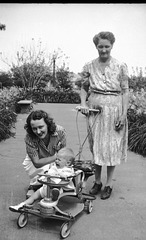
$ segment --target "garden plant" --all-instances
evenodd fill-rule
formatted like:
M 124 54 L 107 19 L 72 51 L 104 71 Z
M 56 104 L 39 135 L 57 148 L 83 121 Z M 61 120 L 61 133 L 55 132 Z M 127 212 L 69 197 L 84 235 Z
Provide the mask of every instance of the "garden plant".
M 0 141 L 4 140 L 14 135 L 12 129 L 14 127 L 17 120 L 17 116 L 20 112 L 20 108 L 17 102 L 23 99 L 31 99 L 34 105 L 36 103 L 67 103 L 80 104 L 80 99 L 79 95 L 80 87 L 80 82 L 77 78 L 75 83 L 73 80 L 75 73 L 70 72 L 64 61 L 59 67 L 56 65 L 52 65 L 57 59 L 58 53 L 55 54 L 56 58 L 52 60 L 50 58 L 50 62 L 47 66 L 44 56 L 44 51 L 41 50 L 41 46 L 39 46 L 39 51 L 35 52 L 33 47 L 33 52 L 31 48 L 27 52 L 23 47 L 21 52 L 17 52 L 17 64 L 12 63 L 10 71 L 6 73 L 2 72 L 1 71 L 0 78 Z M 128 119 L 128 146 L 130 151 L 140 154 L 145 157 L 146 155 L 146 78 L 140 67 L 140 69 L 136 68 L 136 70 L 133 69 L 133 74 L 129 78 L 129 86 L 130 90 L 129 99 L 129 105 L 127 117 Z M 54 70 L 50 70 L 52 66 Z M 33 53 L 33 58 L 31 57 Z

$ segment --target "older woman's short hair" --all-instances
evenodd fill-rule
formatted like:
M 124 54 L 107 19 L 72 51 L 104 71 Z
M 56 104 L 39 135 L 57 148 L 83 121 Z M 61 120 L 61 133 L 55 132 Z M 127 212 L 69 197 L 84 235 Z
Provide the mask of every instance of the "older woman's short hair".
M 56 129 L 56 125 L 52 117 L 50 117 L 48 113 L 42 110 L 35 110 L 37 111 L 32 111 L 29 115 L 26 120 L 26 124 L 25 124 L 24 128 L 28 134 L 31 134 L 29 135 L 33 136 L 35 135 L 33 131 L 32 132 L 31 124 L 31 122 L 30 124 L 31 120 L 39 120 L 43 118 L 48 127 L 48 132 L 50 135 L 55 133 Z
M 93 37 L 93 41 L 95 45 L 96 46 L 97 46 L 99 42 L 99 39 L 105 39 L 109 40 L 111 44 L 114 44 L 115 40 L 115 37 L 113 33 L 111 32 L 105 31 L 103 31 L 97 34 Z

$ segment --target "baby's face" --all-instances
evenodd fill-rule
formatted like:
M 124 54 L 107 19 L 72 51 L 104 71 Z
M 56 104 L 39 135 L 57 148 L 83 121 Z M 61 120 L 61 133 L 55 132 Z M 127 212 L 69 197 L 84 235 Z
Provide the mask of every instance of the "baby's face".
M 63 158 L 59 158 L 61 159 L 57 159 L 56 162 L 55 160 L 57 167 L 62 168 L 65 166 L 69 166 L 70 164 L 70 160 L 67 160 Z

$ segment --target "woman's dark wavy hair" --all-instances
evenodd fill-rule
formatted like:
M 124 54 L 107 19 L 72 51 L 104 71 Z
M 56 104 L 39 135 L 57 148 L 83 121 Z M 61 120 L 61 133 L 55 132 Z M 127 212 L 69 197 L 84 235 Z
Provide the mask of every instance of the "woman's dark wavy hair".
M 28 134 L 32 136 L 36 136 L 32 130 L 30 122 L 32 121 L 30 120 L 39 120 L 43 118 L 48 127 L 48 132 L 50 135 L 54 134 L 54 133 L 56 130 L 56 125 L 53 119 L 53 118 L 50 117 L 45 111 L 41 110 L 35 110 L 37 111 L 32 111 L 29 115 L 26 120 L 26 124 L 25 124 L 24 128 Z
M 103 32 L 100 32 L 93 37 L 93 41 L 96 47 L 98 45 L 99 41 L 99 39 L 105 39 L 109 40 L 112 45 L 113 45 L 115 41 L 115 37 L 113 33 L 111 32 L 105 31 L 101 31 Z

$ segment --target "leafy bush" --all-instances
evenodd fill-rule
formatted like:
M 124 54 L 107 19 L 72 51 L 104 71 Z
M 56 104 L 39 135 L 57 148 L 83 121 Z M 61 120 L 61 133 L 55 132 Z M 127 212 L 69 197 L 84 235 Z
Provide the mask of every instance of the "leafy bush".
M 146 156 L 146 93 L 142 88 L 141 91 L 133 92 L 135 91 L 130 91 L 129 105 L 128 114 L 127 113 L 128 119 L 128 128 L 129 126 L 128 135 L 128 144 L 129 150 L 142 155 L 142 156 Z
M 129 150 L 133 151 L 134 152 L 143 155 L 141 156 L 146 156 L 146 114 L 142 113 L 142 114 L 136 116 L 136 121 L 132 123 L 133 122 L 131 122 L 128 133 L 128 144 Z
M 129 95 L 129 109 L 132 109 L 136 111 L 136 115 L 137 113 L 138 115 L 142 113 L 143 111 L 145 114 L 146 110 L 146 91 L 143 90 L 145 89 L 140 89 L 142 90 L 136 91 L 130 90 Z
M 53 88 L 52 89 L 45 91 L 41 90 L 35 91 L 32 93 L 32 98 L 34 102 L 38 102 L 53 103 L 80 103 L 80 98 L 78 92 L 76 92 L 72 90 L 62 90 L 62 88 L 59 92 L 57 89 Z
M 4 140 L 12 136 L 14 136 L 13 132 L 11 131 L 14 126 L 15 121 L 16 123 L 17 118 L 17 114 L 15 112 L 15 107 L 14 103 L 15 101 L 15 97 L 17 94 L 15 96 L 15 93 L 17 92 L 9 90 L 5 89 L 2 91 L 1 89 L 0 94 L 0 141 Z M 13 96 L 12 91 L 14 94 Z
M 0 123 L 0 141 L 4 140 L 12 136 L 14 136 L 13 132 L 11 130 L 12 127 L 14 127 L 14 123 L 16 122 L 17 114 L 10 109 L 8 108 L 4 108 L 0 110 L 0 120 L 1 118 Z M 2 105 L 1 103 L 1 105 L 0 108 Z
M 32 99 L 34 104 L 36 102 L 61 103 L 75 103 L 80 104 L 80 99 L 79 92 L 71 90 L 59 90 L 59 91 L 55 88 L 51 87 L 49 91 L 42 88 L 36 89 L 28 89 L 24 92 L 22 88 L 14 87 L 8 88 L 0 89 L 0 141 L 4 140 L 9 137 L 14 135 L 12 134 L 11 129 L 16 121 L 17 117 L 16 113 L 20 113 L 20 108 L 17 102 L 23 99 Z M 128 119 L 128 144 L 129 150 L 142 155 L 142 156 L 146 156 L 146 93 L 142 88 L 140 91 L 136 91 L 130 90 L 129 102 L 129 106 L 127 115 Z
M 20 111 L 20 108 L 18 102 L 20 100 L 25 99 L 26 96 L 27 98 L 27 92 L 24 92 L 23 89 L 16 87 L 12 87 L 10 88 L 6 88 L 0 89 L 0 141 L 4 140 L 12 136 L 14 136 L 14 133 L 11 131 L 14 126 L 17 119 L 17 113 L 21 112 Z
M 0 89 L 0 141 L 7 139 L 9 137 L 14 136 L 13 132 L 11 131 L 17 119 L 17 115 L 20 111 L 20 107 L 18 103 L 18 101 L 22 100 L 23 99 L 32 99 L 34 104 L 34 102 L 38 102 L 67 103 L 77 103 L 80 101 L 79 94 L 70 90 L 59 91 L 59 92 L 53 88 L 49 91 L 46 91 L 42 89 L 37 90 L 27 89 L 28 90 L 24 92 L 22 88 L 15 87 L 11 87 L 10 89 L 6 88 Z
M 146 89 L 146 66 L 143 70 L 142 67 L 137 67 L 134 69 L 133 67 L 133 71 L 129 79 L 129 88 L 135 90 L 133 91 L 138 91 L 142 89 L 142 87 L 145 91 Z
M 0 72 L 0 84 L 1 88 L 4 87 L 10 87 L 14 85 L 12 77 L 10 73 L 11 72 Z

